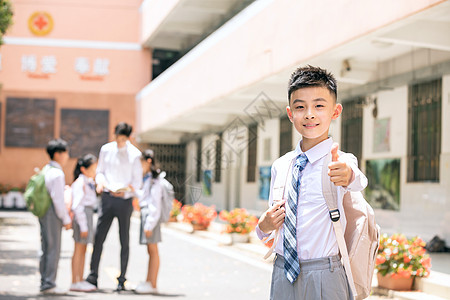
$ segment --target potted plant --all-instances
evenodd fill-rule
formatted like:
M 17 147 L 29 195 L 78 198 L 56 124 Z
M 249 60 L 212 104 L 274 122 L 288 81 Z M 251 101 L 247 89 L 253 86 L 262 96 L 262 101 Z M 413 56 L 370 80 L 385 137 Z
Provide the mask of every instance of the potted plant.
M 226 232 L 231 234 L 233 242 L 248 242 L 249 238 L 249 233 L 254 230 L 257 224 L 258 220 L 255 216 L 249 214 L 246 209 L 242 208 L 236 208 L 230 211 L 224 210 L 220 212 L 219 217 L 228 223 L 226 227 Z
M 182 212 L 184 222 L 187 222 L 192 224 L 194 230 L 206 230 L 209 226 L 211 221 L 215 219 L 217 215 L 214 205 L 209 207 L 204 205 L 200 203 L 196 203 L 193 205 L 184 205 L 181 210 Z
M 411 290 L 414 278 L 417 277 L 428 277 L 430 273 L 431 263 L 431 259 L 427 253 L 426 255 L 425 242 L 419 237 L 408 239 L 402 234 L 395 234 L 391 236 L 383 234 L 380 239 L 380 245 L 376 261 L 378 284 L 381 287 L 396 290 Z
M 169 222 L 177 222 L 177 218 L 179 214 L 180 216 L 181 211 L 182 203 L 175 199 L 174 199 L 172 203 L 172 208 L 170 212 Z

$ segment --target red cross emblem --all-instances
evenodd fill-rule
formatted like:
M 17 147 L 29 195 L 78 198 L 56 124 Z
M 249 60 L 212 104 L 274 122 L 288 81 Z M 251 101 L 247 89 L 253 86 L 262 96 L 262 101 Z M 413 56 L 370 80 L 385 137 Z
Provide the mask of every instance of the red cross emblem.
M 34 12 L 30 17 L 28 21 L 28 25 L 31 32 L 36 35 L 41 36 L 48 35 L 46 34 L 50 33 L 53 28 L 53 20 L 51 16 L 51 15 L 46 12 Z

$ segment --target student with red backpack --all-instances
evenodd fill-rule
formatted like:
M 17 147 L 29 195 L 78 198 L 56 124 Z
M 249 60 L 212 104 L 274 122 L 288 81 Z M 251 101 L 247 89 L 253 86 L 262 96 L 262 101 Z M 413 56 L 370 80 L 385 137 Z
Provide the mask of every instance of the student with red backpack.
M 345 229 L 346 221 L 343 205 L 343 198 L 347 191 L 361 191 L 367 186 L 367 178 L 358 168 L 356 157 L 351 154 L 339 152 L 336 146 L 332 147 L 333 141 L 328 135 L 330 123 L 339 117 L 343 109 L 341 104 L 337 103 L 337 87 L 335 78 L 325 70 L 310 66 L 296 69 L 289 80 L 287 115 L 297 131 L 302 135 L 302 139 L 294 150 L 277 159 L 272 165 L 269 204 L 270 208 L 261 216 L 256 231 L 259 238 L 264 239 L 279 232 L 273 246 L 276 255 L 272 277 L 270 299 L 288 300 L 303 299 L 352 299 L 356 296 L 352 284 L 348 279 L 340 258 L 340 248 L 331 218 L 340 213 L 340 223 Z M 328 178 L 337 188 L 337 210 L 330 212 L 322 189 L 322 168 L 325 163 L 328 170 Z M 327 164 L 325 159 L 333 153 L 333 161 Z

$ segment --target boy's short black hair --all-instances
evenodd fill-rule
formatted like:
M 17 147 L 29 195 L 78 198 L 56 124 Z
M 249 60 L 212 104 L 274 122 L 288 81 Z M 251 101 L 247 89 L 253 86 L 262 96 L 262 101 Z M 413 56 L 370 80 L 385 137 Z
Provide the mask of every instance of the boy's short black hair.
M 313 87 L 323 87 L 328 89 L 330 93 L 334 96 L 335 100 L 337 99 L 337 85 L 336 80 L 332 74 L 326 70 L 318 67 L 308 65 L 305 67 L 300 67 L 295 70 L 292 74 L 289 81 L 288 86 L 288 103 L 290 103 L 291 94 L 297 90 L 302 88 Z
M 124 122 L 120 122 L 122 123 L 117 124 L 115 128 L 115 135 L 124 135 L 128 137 L 130 137 L 130 136 L 132 132 L 132 126 Z
M 60 139 L 54 139 L 49 141 L 47 146 L 46 149 L 47 152 L 51 159 L 53 160 L 55 152 L 66 152 L 68 149 L 68 144 L 65 140 L 58 138 Z

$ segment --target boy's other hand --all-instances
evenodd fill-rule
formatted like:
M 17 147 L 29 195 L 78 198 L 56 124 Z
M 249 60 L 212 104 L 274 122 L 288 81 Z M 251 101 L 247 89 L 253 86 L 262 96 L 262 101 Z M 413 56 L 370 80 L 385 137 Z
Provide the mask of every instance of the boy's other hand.
M 80 238 L 84 238 L 83 239 L 88 237 L 88 232 L 87 231 L 85 232 L 80 232 Z
M 350 166 L 343 162 L 338 161 L 339 157 L 338 150 L 340 144 L 334 143 L 331 149 L 332 161 L 328 166 L 329 169 L 328 174 L 330 176 L 330 180 L 337 186 L 348 186 L 350 183 L 353 176 L 353 171 Z
M 259 220 L 259 227 L 263 232 L 267 234 L 277 229 L 284 223 L 285 215 L 285 208 L 281 206 L 284 205 L 285 201 L 279 201 L 265 212 L 263 214 Z
M 70 230 L 72 228 L 72 224 L 70 223 L 64 225 L 65 230 Z

